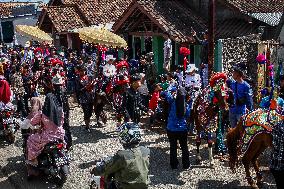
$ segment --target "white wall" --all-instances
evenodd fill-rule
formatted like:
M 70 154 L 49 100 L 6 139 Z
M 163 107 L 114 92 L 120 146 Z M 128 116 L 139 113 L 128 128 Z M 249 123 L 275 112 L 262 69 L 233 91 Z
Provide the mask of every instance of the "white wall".
M 14 20 L 13 21 L 14 28 L 16 28 L 16 25 L 26 25 L 35 26 L 37 22 L 37 17 L 33 16 L 29 16 L 31 17 L 19 18 L 17 18 Z M 15 31 L 16 42 L 19 44 L 23 45 L 27 42 L 26 41 L 30 40 L 30 38 L 25 37 L 19 34 Z

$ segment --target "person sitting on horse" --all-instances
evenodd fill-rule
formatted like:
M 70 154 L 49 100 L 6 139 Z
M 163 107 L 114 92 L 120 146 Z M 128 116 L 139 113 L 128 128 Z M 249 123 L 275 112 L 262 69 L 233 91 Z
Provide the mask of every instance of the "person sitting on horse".
M 133 123 L 125 123 L 120 126 L 119 131 L 119 138 L 125 150 L 120 150 L 112 157 L 110 157 L 105 160 L 92 169 L 91 174 L 95 175 L 104 176 L 106 185 L 106 189 L 140 189 L 144 189 L 148 188 L 149 180 L 148 176 L 149 170 L 149 163 L 150 149 L 143 146 L 139 146 L 141 139 L 141 132 L 138 125 Z
M 253 94 L 251 87 L 245 80 L 244 82 L 246 66 L 242 63 L 240 63 L 233 67 L 233 74 L 232 76 L 233 78 L 229 80 L 228 85 L 232 91 L 233 93 L 234 98 L 234 102 L 230 106 L 229 115 L 230 123 L 232 128 L 236 127 L 237 123 L 240 119 L 241 116 L 247 113 L 247 110 L 252 111 L 253 109 L 253 102 L 252 98 Z
M 274 103 L 275 101 L 276 103 L 277 106 L 273 108 L 276 108 L 278 112 L 282 114 L 283 113 L 284 101 L 281 97 L 278 96 L 276 100 L 276 102 L 275 99 L 275 98 L 270 99 L 270 93 L 268 89 L 266 88 L 261 91 L 263 94 L 263 98 L 261 100 L 259 107 L 264 109 L 268 109 L 272 108 L 272 107 Z
M 160 95 L 166 96 L 165 97 L 170 106 L 170 110 L 167 125 L 167 134 L 170 144 L 170 165 L 172 169 L 177 169 L 179 163 L 177 157 L 177 142 L 178 140 L 182 151 L 182 160 L 183 168 L 187 170 L 190 166 L 188 146 L 187 142 L 188 130 L 186 119 L 189 118 L 190 114 L 190 105 L 187 104 L 186 100 L 186 90 L 182 87 L 178 89 L 177 88 L 173 88 L 171 89 L 171 93 L 169 92 L 164 92 Z

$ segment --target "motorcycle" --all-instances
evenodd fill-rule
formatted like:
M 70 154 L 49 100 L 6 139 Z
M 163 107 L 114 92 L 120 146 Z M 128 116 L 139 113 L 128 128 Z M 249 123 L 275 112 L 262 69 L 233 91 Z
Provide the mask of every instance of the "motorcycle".
M 91 172 L 90 183 L 91 181 L 90 188 L 91 189 L 106 189 L 104 188 L 113 189 L 118 189 L 118 187 L 114 179 L 112 177 L 110 181 L 111 182 L 106 182 L 106 178 L 105 180 L 104 176 L 99 176 L 92 173 Z M 98 161 L 96 164 L 95 169 L 101 170 L 102 169 L 106 166 L 106 162 L 110 160 L 111 158 L 112 157 L 107 157 L 103 159 L 105 160 Z
M 55 142 L 51 142 L 45 145 L 44 149 L 41 154 L 37 157 L 38 162 L 38 166 L 32 168 L 38 171 L 42 172 L 47 175 L 53 179 L 55 183 L 61 186 L 66 182 L 68 174 L 69 174 L 69 167 L 70 161 L 68 155 L 64 149 L 64 145 L 62 141 L 57 141 Z M 31 180 L 31 176 L 28 176 L 28 180 Z
M 19 127 L 18 123 L 17 123 L 15 118 L 13 116 L 13 109 L 11 108 L 6 107 L 2 109 L 1 108 L 0 117 L 0 136 L 4 136 L 5 140 L 9 143 L 11 144 L 15 142 L 15 134 Z

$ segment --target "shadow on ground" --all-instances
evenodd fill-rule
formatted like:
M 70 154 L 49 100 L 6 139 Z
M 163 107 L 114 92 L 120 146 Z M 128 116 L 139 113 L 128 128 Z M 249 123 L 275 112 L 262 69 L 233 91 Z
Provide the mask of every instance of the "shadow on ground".
M 111 134 L 106 134 L 102 132 L 94 127 L 92 127 L 90 134 L 84 127 L 78 126 L 73 126 L 71 127 L 71 131 L 73 138 L 73 145 L 85 143 L 95 143 L 99 141 L 97 140 L 113 138 L 115 137 L 110 133 Z M 84 135 L 84 137 L 81 136 Z

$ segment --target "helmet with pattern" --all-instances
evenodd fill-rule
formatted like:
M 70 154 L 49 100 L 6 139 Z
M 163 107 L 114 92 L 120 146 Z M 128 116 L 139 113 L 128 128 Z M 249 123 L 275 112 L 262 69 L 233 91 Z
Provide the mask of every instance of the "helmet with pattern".
M 131 122 L 127 122 L 123 124 L 118 128 L 119 130 L 119 138 L 121 143 L 122 143 L 124 147 L 129 147 L 134 146 L 139 144 L 141 140 L 141 132 L 138 124 Z

